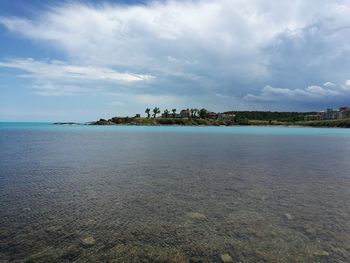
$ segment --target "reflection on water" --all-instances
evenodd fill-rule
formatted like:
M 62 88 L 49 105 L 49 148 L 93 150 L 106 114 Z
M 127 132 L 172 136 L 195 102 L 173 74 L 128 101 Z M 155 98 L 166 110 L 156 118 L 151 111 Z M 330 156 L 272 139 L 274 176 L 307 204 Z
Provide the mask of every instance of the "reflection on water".
M 253 134 L 232 134 L 209 132 L 156 132 L 112 130 L 103 132 L 89 131 L 17 129 L 3 129 L 0 133 L 0 262 L 54 262 L 65 261 L 88 262 L 350 262 L 350 137 L 289 135 L 273 136 Z

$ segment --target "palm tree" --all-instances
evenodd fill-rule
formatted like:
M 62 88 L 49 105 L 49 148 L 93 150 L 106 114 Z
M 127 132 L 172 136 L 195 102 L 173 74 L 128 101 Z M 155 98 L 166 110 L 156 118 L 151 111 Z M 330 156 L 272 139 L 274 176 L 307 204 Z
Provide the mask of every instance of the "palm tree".
M 197 117 L 197 115 L 199 111 L 196 107 L 194 110 L 194 115 L 193 113 L 194 117 Z
M 169 117 L 169 111 L 170 110 L 166 109 L 164 111 L 164 117 L 167 118 Z
M 195 108 L 191 108 L 190 113 L 191 118 L 197 117 L 196 116 L 196 115 L 198 111 L 199 110 Z
M 146 108 L 145 113 L 147 114 L 147 118 L 150 118 L 150 109 L 148 108 Z
M 159 112 L 160 114 L 160 109 L 157 107 L 156 106 L 153 110 L 153 118 L 156 118 L 156 116 Z
M 175 118 L 176 114 L 176 109 L 174 109 L 176 108 L 172 109 L 173 114 L 173 118 Z

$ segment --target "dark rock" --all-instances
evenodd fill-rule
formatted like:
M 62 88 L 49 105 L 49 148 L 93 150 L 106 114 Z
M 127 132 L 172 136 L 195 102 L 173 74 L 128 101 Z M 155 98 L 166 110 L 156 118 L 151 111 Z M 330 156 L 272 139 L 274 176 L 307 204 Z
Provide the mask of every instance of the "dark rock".
M 115 123 L 110 120 L 101 119 L 99 120 L 94 123 L 91 124 L 93 125 L 116 125 L 116 123 Z

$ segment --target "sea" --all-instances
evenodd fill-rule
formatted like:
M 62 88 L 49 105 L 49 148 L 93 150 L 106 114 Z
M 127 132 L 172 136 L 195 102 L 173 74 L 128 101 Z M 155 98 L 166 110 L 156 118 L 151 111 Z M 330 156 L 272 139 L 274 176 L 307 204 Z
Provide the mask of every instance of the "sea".
M 0 262 L 198 262 L 350 262 L 350 129 L 322 128 L 236 126 L 232 127 L 126 126 L 55 125 L 48 123 L 4 123 L 0 124 Z

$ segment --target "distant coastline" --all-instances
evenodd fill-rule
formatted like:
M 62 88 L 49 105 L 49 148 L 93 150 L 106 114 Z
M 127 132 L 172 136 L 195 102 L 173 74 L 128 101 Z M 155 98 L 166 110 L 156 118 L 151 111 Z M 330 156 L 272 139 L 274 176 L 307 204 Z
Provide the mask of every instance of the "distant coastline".
M 195 108 L 182 109 L 178 114 L 175 108 L 170 110 L 165 109 L 161 115 L 156 115 L 161 113 L 160 108 L 156 107 L 154 109 L 146 108 L 145 112 L 148 117 L 141 117 L 141 114 L 137 114 L 133 117 L 115 117 L 108 119 L 103 119 L 90 123 L 92 125 L 128 125 L 151 126 L 159 126 L 163 125 L 172 126 L 233 126 L 243 125 L 264 126 L 298 126 L 321 127 L 333 127 L 350 128 L 350 108 L 346 107 L 342 107 L 338 110 L 328 109 L 322 112 L 281 112 L 259 111 L 239 111 L 217 112 L 213 112 L 203 108 L 199 109 Z
M 91 125 L 124 125 L 147 126 L 279 126 L 302 127 L 325 127 L 350 128 L 350 119 L 334 120 L 308 121 L 286 122 L 274 120 L 270 121 L 256 120 L 246 120 L 237 122 L 228 120 L 219 120 L 199 119 L 195 120 L 189 119 L 172 119 L 170 118 L 166 119 L 160 118 L 156 119 L 136 118 L 126 118 L 122 121 L 117 123 L 110 120 L 106 120 L 102 119 L 98 121 L 88 124 Z
M 141 118 L 117 118 L 121 121 L 117 122 L 113 122 L 110 118 L 109 120 L 101 119 L 97 121 L 93 122 L 84 123 L 70 122 L 56 122 L 52 124 L 59 125 L 89 125 L 124 126 L 128 125 L 135 126 L 277 126 L 300 127 L 308 127 L 341 128 L 350 128 L 350 119 L 333 120 L 311 121 L 307 121 L 287 122 L 274 120 L 270 121 L 258 120 L 248 120 L 236 122 L 235 121 L 221 120 L 197 119 L 196 120 L 188 119 L 178 119 L 166 118 L 168 119 L 160 118 L 153 119 Z
M 350 128 L 350 108 L 344 107 L 335 110 L 329 109 L 319 112 L 281 112 L 259 111 L 239 111 L 217 112 L 208 111 L 206 108 L 198 109 L 193 108 L 182 109 L 178 114 L 176 109 L 166 110 L 161 114 L 160 108 L 156 107 L 152 110 L 146 107 L 146 117 L 141 117 L 141 114 L 137 114 L 133 117 L 113 117 L 109 119 L 101 119 L 92 122 L 84 123 L 84 125 L 123 125 L 146 126 L 242 126 L 246 125 L 259 126 L 288 126 L 311 127 L 329 127 Z M 82 123 L 70 122 L 56 122 L 55 125 L 82 125 Z

